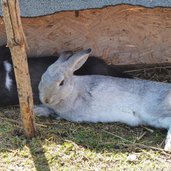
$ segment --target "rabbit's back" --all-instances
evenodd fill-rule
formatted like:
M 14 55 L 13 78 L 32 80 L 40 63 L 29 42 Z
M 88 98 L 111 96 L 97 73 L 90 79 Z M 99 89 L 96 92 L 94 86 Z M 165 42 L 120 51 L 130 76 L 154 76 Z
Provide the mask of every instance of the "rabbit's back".
M 116 121 L 129 123 L 129 125 L 149 124 L 156 127 L 162 127 L 158 121 L 161 117 L 171 117 L 171 85 L 166 83 L 162 83 L 144 80 L 134 80 L 128 79 L 112 78 L 105 80 L 105 77 L 101 84 L 92 92 L 97 100 L 93 101 L 93 106 L 99 105 L 99 111 L 102 111 L 102 107 L 107 114 L 109 113 L 109 117 L 114 115 L 113 119 L 117 119 Z M 106 116 L 103 113 L 102 116 Z
M 169 92 L 171 95 L 171 85 L 166 83 L 161 83 L 143 80 L 122 79 L 118 78 L 102 76 L 97 76 L 78 76 L 74 77 L 76 88 L 79 92 L 77 93 L 80 94 L 71 106 L 73 106 L 71 110 L 62 114 L 65 119 L 76 121 L 104 122 L 121 122 L 126 123 L 133 126 L 141 124 L 148 124 L 156 126 L 154 121 L 154 123 L 150 122 L 159 118 L 162 116 L 168 117 L 167 116 L 171 117 L 170 109 L 171 109 L 170 99 Z M 151 119 L 149 124 L 149 119 Z

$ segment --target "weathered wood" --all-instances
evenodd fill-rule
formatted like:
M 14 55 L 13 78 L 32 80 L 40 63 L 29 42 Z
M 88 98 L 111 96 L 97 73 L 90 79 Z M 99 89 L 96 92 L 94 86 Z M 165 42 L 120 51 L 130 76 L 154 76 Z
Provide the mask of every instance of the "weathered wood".
M 112 6 L 101 9 L 82 10 L 78 12 L 73 11 L 61 12 L 47 16 L 32 18 L 22 18 L 23 27 L 27 36 L 30 51 L 29 56 L 40 56 L 51 55 L 55 53 L 59 53 L 65 50 L 76 50 L 91 47 L 93 51 L 92 55 L 102 56 L 108 63 L 119 64 L 143 64 L 166 63 L 171 63 L 171 8 L 154 8 L 154 9 L 128 5 L 118 5 L 112 7 Z M 0 44 L 6 41 L 5 40 L 3 28 L 3 22 L 0 26 Z
M 26 43 L 24 34 L 20 17 L 19 3 L 18 0 L 2 0 L 3 16 L 4 21 L 5 25 L 8 43 L 12 56 L 13 63 L 14 67 L 15 75 L 17 83 L 18 92 L 20 105 L 20 109 L 24 128 L 25 134 L 28 137 L 32 137 L 35 135 L 35 131 L 33 113 L 33 105 L 32 92 L 29 75 L 28 68 L 27 60 L 26 47 Z

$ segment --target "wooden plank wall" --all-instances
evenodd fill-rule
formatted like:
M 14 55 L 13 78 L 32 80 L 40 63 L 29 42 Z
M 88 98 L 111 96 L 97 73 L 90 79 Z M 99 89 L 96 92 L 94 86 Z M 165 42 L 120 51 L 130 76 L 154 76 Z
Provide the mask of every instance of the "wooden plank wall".
M 43 56 L 54 55 L 66 50 L 77 50 L 89 47 L 93 49 L 93 55 L 99 56 L 104 59 L 109 63 L 122 65 L 125 64 L 143 64 L 166 63 L 171 63 L 171 8 L 155 8 L 153 9 L 136 6 L 122 5 L 117 5 L 119 6 L 108 7 L 101 9 L 94 9 L 78 11 L 70 11 L 57 13 L 47 16 L 32 18 L 22 18 L 22 21 L 30 49 L 29 56 Z M 6 42 L 4 27 L 4 25 L 1 17 L 0 20 L 0 45 Z

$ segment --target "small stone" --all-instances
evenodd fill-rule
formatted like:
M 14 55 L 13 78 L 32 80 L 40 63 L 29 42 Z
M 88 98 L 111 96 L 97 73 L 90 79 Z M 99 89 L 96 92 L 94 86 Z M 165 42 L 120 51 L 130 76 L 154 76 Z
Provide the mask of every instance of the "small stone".
M 127 161 L 131 161 L 132 162 L 137 160 L 137 156 L 134 154 L 129 154 L 127 158 Z

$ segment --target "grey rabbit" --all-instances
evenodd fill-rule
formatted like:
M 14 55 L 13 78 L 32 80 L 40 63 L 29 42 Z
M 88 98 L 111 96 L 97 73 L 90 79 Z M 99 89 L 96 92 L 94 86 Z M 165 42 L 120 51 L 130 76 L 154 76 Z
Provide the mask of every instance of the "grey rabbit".
M 60 57 L 56 62 L 52 64 L 42 76 L 39 86 L 40 100 L 44 104 L 43 109 L 52 108 L 59 117 L 68 120 L 76 122 L 91 122 L 95 123 L 100 122 L 118 122 L 125 123 L 131 126 L 146 125 L 152 126 L 158 128 L 163 128 L 168 129 L 164 150 L 171 151 L 171 84 L 145 80 L 132 79 L 98 75 L 76 76 L 72 74 L 81 67 L 87 60 L 92 50 L 89 49 L 73 54 L 70 58 Z M 44 110 L 43 115 L 49 116 L 50 112 Z M 39 109 L 35 111 L 40 116 L 42 111 Z
M 18 102 L 18 97 L 16 83 L 11 56 L 9 48 L 6 47 L 6 45 L 2 45 L 4 46 L 0 46 L 0 106 L 11 105 L 16 105 L 20 102 Z M 40 81 L 42 75 L 51 64 L 55 62 L 58 58 L 59 57 L 40 57 L 36 58 L 32 57 L 34 58 L 28 58 L 29 71 L 30 73 L 32 89 L 33 89 L 33 93 L 34 103 L 36 104 L 40 104 L 38 88 L 38 85 Z M 80 69 L 75 72 L 76 75 L 88 75 L 93 74 L 104 75 L 108 75 L 120 77 L 131 77 L 127 74 L 126 74 L 122 71 L 108 65 L 101 59 L 96 57 L 90 57 L 87 61 Z M 64 52 L 64 53 L 60 55 L 67 54 L 65 55 L 69 57 L 74 53 L 70 52 Z

